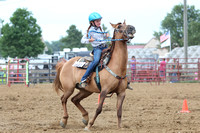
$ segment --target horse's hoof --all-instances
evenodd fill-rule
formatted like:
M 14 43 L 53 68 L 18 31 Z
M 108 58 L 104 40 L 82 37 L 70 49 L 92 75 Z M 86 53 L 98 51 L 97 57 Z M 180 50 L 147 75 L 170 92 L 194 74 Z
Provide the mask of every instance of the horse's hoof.
M 60 126 L 63 128 L 67 127 L 66 126 L 66 125 L 61 119 L 60 124 Z
M 82 118 L 82 122 L 85 123 L 83 124 L 87 126 L 88 122 L 87 120 L 83 119 Z
M 84 131 L 90 131 L 88 127 L 86 127 L 85 126 Z

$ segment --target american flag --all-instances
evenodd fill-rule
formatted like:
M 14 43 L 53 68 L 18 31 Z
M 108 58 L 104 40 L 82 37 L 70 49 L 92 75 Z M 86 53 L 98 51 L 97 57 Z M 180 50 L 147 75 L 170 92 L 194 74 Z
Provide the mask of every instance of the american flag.
M 164 42 L 165 41 L 169 38 L 170 38 L 170 31 L 169 31 L 164 34 L 160 36 L 160 43 Z

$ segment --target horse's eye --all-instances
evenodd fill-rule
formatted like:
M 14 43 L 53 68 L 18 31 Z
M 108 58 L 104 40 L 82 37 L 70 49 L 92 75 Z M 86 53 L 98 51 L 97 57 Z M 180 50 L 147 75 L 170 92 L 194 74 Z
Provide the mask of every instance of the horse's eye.
M 120 25 L 118 25 L 118 29 L 119 29 L 123 26 Z

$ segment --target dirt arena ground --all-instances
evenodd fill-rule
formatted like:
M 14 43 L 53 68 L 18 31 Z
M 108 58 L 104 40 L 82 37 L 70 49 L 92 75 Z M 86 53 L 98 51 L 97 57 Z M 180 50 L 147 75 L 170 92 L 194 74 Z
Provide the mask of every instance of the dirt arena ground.
M 115 94 L 110 98 L 106 98 L 103 110 L 95 122 L 94 126 L 91 128 L 91 132 L 102 133 L 119 133 L 123 132 L 138 133 L 200 133 L 200 83 L 165 83 L 160 85 L 145 83 L 133 83 L 134 91 L 128 90 L 123 106 L 122 127 L 121 129 L 117 129 L 116 102 L 116 96 Z M 82 132 L 88 132 L 83 130 L 84 126 L 81 121 L 81 114 L 77 108 L 72 104 L 71 99 L 68 103 L 69 118 L 67 127 L 64 129 L 59 126 L 59 122 L 62 116 L 63 112 L 60 100 L 60 98 L 53 89 L 51 84 L 39 84 L 37 85 L 32 85 L 28 88 L 23 85 L 12 85 L 8 87 L 4 85 L 0 85 L 0 132 L 13 133 L 13 132 L 22 133 L 49 132 L 47 133 Z M 98 94 L 94 94 L 81 102 L 89 113 L 90 119 L 94 114 L 97 106 L 98 98 Z M 179 113 L 181 112 L 184 99 L 186 99 L 190 113 Z

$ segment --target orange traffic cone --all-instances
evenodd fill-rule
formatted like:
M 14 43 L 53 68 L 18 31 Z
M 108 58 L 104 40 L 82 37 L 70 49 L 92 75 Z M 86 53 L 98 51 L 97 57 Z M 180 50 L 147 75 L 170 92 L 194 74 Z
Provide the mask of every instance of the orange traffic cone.
M 183 113 L 189 113 L 190 111 L 188 109 L 187 101 L 188 100 L 184 99 L 182 109 L 180 112 Z
M 98 103 L 96 104 L 99 104 L 100 100 L 100 93 L 98 96 Z
M 96 104 L 99 104 L 100 100 L 100 93 L 98 96 L 98 103 Z M 105 104 L 104 102 L 103 104 Z

